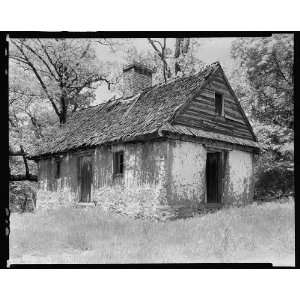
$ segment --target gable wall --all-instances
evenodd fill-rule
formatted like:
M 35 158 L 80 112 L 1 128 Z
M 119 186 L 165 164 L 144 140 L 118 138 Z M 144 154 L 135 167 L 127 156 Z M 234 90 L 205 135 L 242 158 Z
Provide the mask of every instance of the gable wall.
M 223 202 L 226 204 L 245 204 L 249 203 L 253 200 L 254 186 L 254 154 L 236 150 L 232 150 L 234 151 L 229 151 L 227 166 L 227 180 L 225 190 L 224 189 Z
M 204 145 L 200 143 L 182 141 L 179 140 L 175 141 L 169 141 L 168 174 L 167 172 L 168 183 L 167 190 L 168 198 L 168 203 L 175 216 L 192 216 L 195 212 L 205 209 L 206 199 L 206 163 L 208 148 L 215 145 L 208 143 Z M 254 188 L 254 178 L 253 174 L 254 166 L 253 154 L 248 152 L 236 150 L 223 150 L 227 152 L 227 156 L 224 175 L 222 201 L 222 205 L 243 205 L 252 201 Z
M 211 81 L 190 103 L 174 120 L 174 124 L 180 124 L 193 127 L 224 134 L 236 137 L 253 140 L 253 137 L 249 128 L 234 98 L 226 84 L 221 72 L 216 73 Z M 215 114 L 215 106 L 214 93 L 218 92 L 223 95 L 224 103 L 224 109 L 225 117 L 220 117 Z
M 206 191 L 205 184 L 206 150 L 202 144 L 175 140 L 169 140 L 168 173 L 168 184 L 167 189 L 168 199 L 168 203 L 176 216 L 189 216 L 198 209 L 200 204 L 205 202 L 205 195 Z

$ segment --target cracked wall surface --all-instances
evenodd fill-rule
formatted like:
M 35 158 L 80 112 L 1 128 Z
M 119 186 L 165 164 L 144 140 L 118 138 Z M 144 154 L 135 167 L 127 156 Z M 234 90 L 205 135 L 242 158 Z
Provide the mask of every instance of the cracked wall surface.
M 230 204 L 241 205 L 246 204 L 252 201 L 253 197 L 254 181 L 254 175 L 253 177 L 254 170 L 254 166 L 253 155 L 252 153 L 235 150 L 231 150 L 233 151 L 229 151 L 227 167 L 227 185 L 225 190 L 226 192 L 224 195 L 223 200 L 225 204 Z
M 206 199 L 206 158 L 207 154 L 206 147 L 198 143 L 175 140 L 152 141 L 97 147 L 95 149 L 67 154 L 61 157 L 61 178 L 55 179 L 55 157 L 39 161 L 39 187 L 37 195 L 37 208 L 48 208 L 62 206 L 72 206 L 77 205 L 80 198 L 80 182 L 78 178 L 78 159 L 80 155 L 91 155 L 93 174 L 91 192 L 91 201 L 106 210 L 137 217 L 147 217 L 158 219 L 189 216 L 205 205 Z M 249 203 L 253 196 L 253 153 L 231 150 L 228 154 L 226 166 L 224 189 L 222 198 L 225 205 L 236 205 Z M 113 177 L 113 152 L 124 150 L 124 176 Z

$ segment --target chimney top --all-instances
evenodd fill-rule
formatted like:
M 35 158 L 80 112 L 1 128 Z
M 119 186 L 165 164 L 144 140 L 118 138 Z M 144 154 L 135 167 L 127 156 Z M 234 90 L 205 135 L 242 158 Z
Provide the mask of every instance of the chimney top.
M 153 70 L 149 67 L 144 64 L 140 63 L 134 61 L 134 62 L 131 63 L 124 66 L 123 68 L 123 72 L 129 71 L 129 70 L 133 68 L 134 70 L 139 72 L 140 73 L 150 76 L 154 73 L 154 70 Z
M 123 96 L 126 98 L 142 91 L 146 88 L 148 88 L 152 86 L 152 74 L 154 71 L 148 67 L 143 64 L 135 62 L 132 63 L 124 66 L 123 69 L 123 91 L 124 89 Z

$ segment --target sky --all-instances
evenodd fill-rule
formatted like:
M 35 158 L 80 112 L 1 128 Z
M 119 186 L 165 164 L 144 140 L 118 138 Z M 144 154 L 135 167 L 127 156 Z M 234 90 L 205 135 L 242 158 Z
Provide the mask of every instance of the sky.
M 225 72 L 231 70 L 233 65 L 233 61 L 230 55 L 230 51 L 231 43 L 236 38 L 199 38 L 200 46 L 198 55 L 199 59 L 203 61 L 208 64 L 216 61 L 220 62 Z M 126 63 L 119 52 L 113 53 L 105 47 L 98 47 L 96 51 L 99 60 L 102 60 L 114 62 L 116 61 L 121 64 Z M 102 85 L 97 89 L 96 94 L 96 100 L 93 104 L 97 104 L 107 100 L 115 95 L 108 90 L 106 85 Z M 148 49 L 152 49 L 148 42 L 145 38 L 136 38 L 131 40 L 131 41 L 139 51 L 147 50 Z M 172 40 L 170 40 L 170 47 L 172 44 Z

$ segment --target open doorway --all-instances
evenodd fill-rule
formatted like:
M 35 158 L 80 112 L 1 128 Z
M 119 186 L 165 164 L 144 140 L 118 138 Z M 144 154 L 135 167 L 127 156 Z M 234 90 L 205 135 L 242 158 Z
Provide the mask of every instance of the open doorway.
M 223 159 L 224 153 L 220 152 L 208 152 L 207 154 L 206 169 L 206 183 L 207 199 L 207 203 L 210 204 L 220 204 L 222 201 L 222 189 L 224 173 L 223 163 Z
M 89 156 L 83 156 L 79 158 L 79 176 L 80 194 L 80 198 L 79 202 L 87 203 L 91 201 L 91 195 L 92 175 L 92 170 L 91 157 Z

